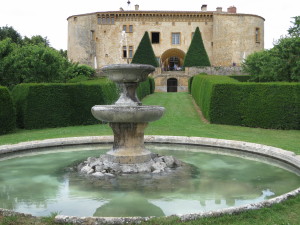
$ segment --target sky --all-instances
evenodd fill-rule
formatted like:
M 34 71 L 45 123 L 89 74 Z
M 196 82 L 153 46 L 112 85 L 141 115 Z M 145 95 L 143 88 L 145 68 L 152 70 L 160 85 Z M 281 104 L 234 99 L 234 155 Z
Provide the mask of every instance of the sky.
M 292 17 L 300 16 L 300 0 L 277 0 L 273 1 L 265 0 L 208 0 L 204 1 L 194 0 L 130 0 L 131 4 L 128 8 L 127 0 L 49 0 L 0 0 L 0 27 L 7 26 L 11 26 L 23 36 L 30 37 L 34 35 L 40 35 L 47 38 L 50 42 L 51 46 L 57 49 L 67 49 L 67 38 L 68 26 L 67 19 L 69 16 L 94 12 L 109 11 L 118 11 L 121 6 L 125 10 L 133 10 L 135 3 L 139 5 L 141 10 L 194 11 L 201 11 L 201 6 L 206 3 L 208 11 L 215 11 L 217 7 L 222 7 L 224 12 L 230 6 L 237 6 L 237 13 L 242 13 L 258 15 L 265 18 L 265 48 L 268 49 L 273 46 L 274 41 L 287 34 L 287 30 L 291 25 Z

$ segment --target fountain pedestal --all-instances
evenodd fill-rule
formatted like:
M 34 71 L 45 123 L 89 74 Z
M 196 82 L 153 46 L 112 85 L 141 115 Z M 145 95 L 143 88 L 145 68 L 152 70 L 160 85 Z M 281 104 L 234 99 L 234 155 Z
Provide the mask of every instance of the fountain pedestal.
M 113 147 L 111 151 L 107 152 L 108 157 L 112 162 L 124 164 L 142 163 L 147 162 L 151 160 L 151 152 L 145 149 L 144 144 L 144 131 L 148 124 L 149 123 L 110 123 L 110 127 L 112 128 L 114 135 L 114 140 Z
M 92 108 L 92 113 L 95 118 L 99 120 L 109 122 L 114 134 L 114 142 L 112 150 L 106 153 L 106 159 L 113 163 L 126 164 L 133 164 L 146 163 L 151 160 L 151 152 L 145 149 L 144 144 L 144 131 L 149 122 L 157 120 L 163 115 L 164 108 L 159 106 L 142 106 L 142 104 L 137 97 L 136 90 L 140 82 L 145 81 L 150 73 L 154 71 L 154 67 L 150 65 L 132 64 L 118 64 L 116 65 L 110 65 L 103 67 L 102 71 L 106 74 L 109 79 L 117 83 L 121 89 L 121 93 L 119 98 L 114 105 L 97 105 Z

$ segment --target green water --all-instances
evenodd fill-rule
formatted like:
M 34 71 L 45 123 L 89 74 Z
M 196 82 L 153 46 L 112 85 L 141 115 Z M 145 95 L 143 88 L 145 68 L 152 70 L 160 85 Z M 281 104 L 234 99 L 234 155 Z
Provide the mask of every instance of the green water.
M 44 150 L 37 153 L 31 153 L 0 159 L 0 208 L 10 209 L 21 212 L 41 216 L 56 212 L 64 215 L 77 216 L 159 216 L 177 214 L 195 213 L 258 202 L 280 195 L 300 187 L 300 176 L 276 166 L 252 160 L 217 154 L 209 154 L 201 151 L 210 151 L 210 149 L 204 149 L 200 147 L 172 146 L 169 151 L 165 146 L 155 146 L 151 145 L 147 148 L 162 155 L 172 155 L 181 160 L 192 165 L 190 173 L 186 174 L 181 173 L 165 178 L 158 176 L 147 176 L 141 180 L 139 176 L 124 176 L 119 180 L 113 179 L 102 185 L 92 180 L 87 180 L 83 177 L 68 172 L 66 168 L 79 160 L 83 160 L 90 156 L 98 156 L 108 150 L 109 146 L 100 146 L 81 149 L 71 147 L 62 149 Z

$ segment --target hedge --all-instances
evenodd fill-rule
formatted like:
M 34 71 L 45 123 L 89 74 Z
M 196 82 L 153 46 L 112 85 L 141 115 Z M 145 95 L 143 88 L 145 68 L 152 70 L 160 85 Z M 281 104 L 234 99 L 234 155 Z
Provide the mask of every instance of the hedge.
M 105 79 L 100 80 L 90 81 L 73 84 L 20 84 L 15 87 L 12 92 L 13 98 L 17 107 L 17 121 L 18 127 L 28 129 L 33 129 L 51 127 L 57 127 L 81 125 L 95 124 L 100 122 L 92 116 L 91 111 L 92 106 L 97 105 L 106 105 L 113 104 L 118 97 L 118 93 L 117 86 L 113 83 Z M 142 98 L 150 93 L 150 84 L 148 80 L 140 84 L 138 91 L 139 98 Z
M 249 75 L 232 75 L 228 76 L 230 77 L 241 82 L 246 82 L 250 80 L 251 78 L 251 76 Z
M 239 82 L 229 77 L 221 76 L 215 76 L 199 75 L 194 77 L 192 85 L 192 94 L 195 100 L 201 109 L 204 115 L 211 123 L 222 124 L 278 129 L 300 129 L 300 83 L 284 83 L 282 82 L 266 83 Z
M 189 78 L 188 81 L 188 93 L 192 94 L 191 93 L 191 91 L 193 79 L 194 77 L 193 76 Z
M 140 100 L 147 96 L 147 95 L 151 94 L 151 86 L 150 79 L 148 79 L 145 81 L 140 83 L 137 89 L 137 95 Z
M 15 110 L 12 98 L 8 89 L 8 88 L 1 86 L 0 87 L 0 134 L 5 134 L 13 131 L 16 127 L 16 119 Z
M 17 109 L 17 123 L 20 128 L 31 129 L 50 127 L 55 127 L 79 125 L 94 124 L 100 122 L 93 118 L 91 112 L 91 107 L 95 105 L 104 104 L 111 104 L 111 99 L 106 96 L 115 96 L 114 101 L 116 98 L 116 86 L 110 82 L 106 84 L 21 84 L 16 86 L 13 90 L 13 96 Z
M 150 87 L 150 94 L 153 94 L 155 90 L 155 82 L 154 78 L 150 77 L 147 79 L 149 79 Z

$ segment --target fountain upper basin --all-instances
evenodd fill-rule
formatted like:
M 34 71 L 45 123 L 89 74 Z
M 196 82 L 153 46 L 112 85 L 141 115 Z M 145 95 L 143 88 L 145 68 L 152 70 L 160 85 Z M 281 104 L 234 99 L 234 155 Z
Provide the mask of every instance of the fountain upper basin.
M 155 67 L 151 66 L 152 65 L 138 64 L 111 64 L 113 65 L 108 65 L 103 67 L 102 70 L 109 78 L 111 80 L 118 83 L 141 82 L 146 80 L 149 74 L 155 70 Z
M 91 110 L 94 117 L 99 120 L 107 122 L 113 122 L 128 123 L 133 122 L 137 123 L 150 122 L 157 120 L 161 118 L 164 112 L 164 107 L 156 106 L 128 106 L 108 105 L 95 105 L 97 106 L 93 106 Z

